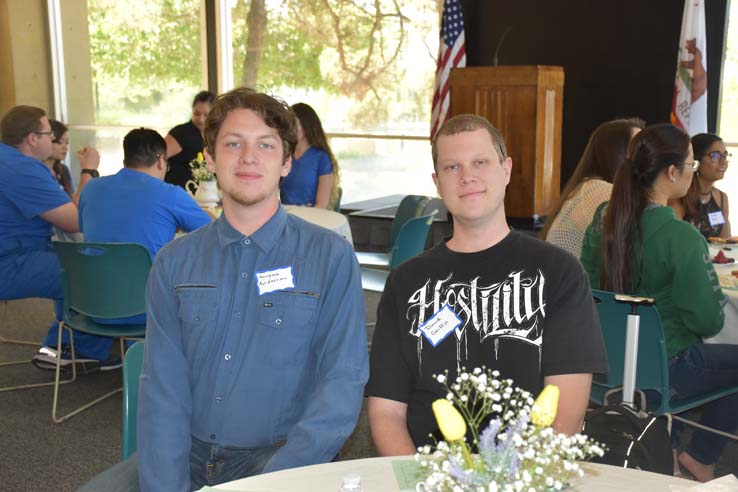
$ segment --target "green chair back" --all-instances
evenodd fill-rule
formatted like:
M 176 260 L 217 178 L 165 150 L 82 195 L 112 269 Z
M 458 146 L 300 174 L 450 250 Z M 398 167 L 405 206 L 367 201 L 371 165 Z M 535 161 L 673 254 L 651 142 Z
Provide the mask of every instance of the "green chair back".
M 143 360 L 144 346 L 144 342 L 137 342 L 130 347 L 126 352 L 123 363 L 123 403 L 122 422 L 121 445 L 121 460 L 127 459 L 137 448 L 136 432 L 137 428 L 137 414 L 139 379 Z
M 404 224 L 399 233 L 390 253 L 390 268 L 394 268 L 401 263 L 423 252 L 424 251 L 431 225 L 437 212 L 435 211 L 430 214 L 410 219 Z
M 672 399 L 669 392 L 669 376 L 667 351 L 662 322 L 655 306 L 639 306 L 640 323 L 638 349 L 636 379 L 636 388 L 645 392 L 648 398 L 649 410 L 656 415 L 680 413 L 702 405 L 708 402 L 738 391 L 738 387 L 727 388 L 707 393 L 690 398 Z M 599 316 L 608 359 L 608 373 L 606 377 L 597 374 L 593 380 L 590 399 L 602 405 L 606 391 L 622 386 L 625 351 L 626 325 L 627 316 L 631 309 L 630 304 L 617 302 L 614 293 L 593 289 L 593 295 Z
M 390 249 L 392 249 L 396 242 L 400 231 L 407 221 L 413 218 L 419 217 L 427 203 L 430 201 L 430 197 L 418 195 L 406 195 L 401 201 L 398 207 L 392 224 L 390 240 Z
M 338 186 L 337 191 L 337 196 L 335 202 L 331 204 L 331 208 L 332 210 L 340 213 L 340 208 L 343 190 L 342 191 L 342 187 Z
M 142 245 L 130 243 L 80 243 L 55 241 L 54 248 L 60 260 L 63 272 L 62 280 L 65 318 L 71 309 L 86 316 L 103 319 L 122 318 L 138 315 L 146 312 L 145 297 L 146 279 L 151 266 L 151 260 L 148 252 Z

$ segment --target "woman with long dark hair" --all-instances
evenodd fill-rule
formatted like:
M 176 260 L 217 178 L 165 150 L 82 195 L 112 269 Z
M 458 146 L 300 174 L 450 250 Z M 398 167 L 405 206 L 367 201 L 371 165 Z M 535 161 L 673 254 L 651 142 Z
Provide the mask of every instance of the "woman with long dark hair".
M 727 238 L 731 236 L 731 229 L 729 219 L 729 204 L 727 194 L 714 186 L 715 182 L 723 178 L 728 166 L 731 154 L 727 152 L 724 142 L 718 135 L 707 133 L 694 135 L 691 140 L 695 158 L 700 162 L 700 166 L 685 197 L 672 204 L 678 215 L 694 225 L 702 234 L 705 238 L 716 237 Z
M 580 256 L 582 243 L 587 226 L 591 223 L 595 209 L 602 203 L 609 200 L 614 176 L 617 169 L 626 157 L 628 146 L 633 136 L 644 128 L 643 120 L 636 118 L 609 121 L 598 126 L 592 134 L 577 166 L 562 192 L 558 203 L 549 215 L 540 236 L 547 241 L 566 250 L 576 257 Z
M 69 140 L 68 128 L 62 123 L 53 119 L 48 120 L 55 138 L 52 141 L 52 153 L 45 162 L 50 169 L 62 189 L 73 199 L 75 194 L 74 185 L 69 168 L 63 162 L 68 152 Z
M 282 181 L 280 185 L 280 195 L 282 203 L 294 205 L 313 206 L 317 208 L 333 208 L 338 202 L 339 171 L 337 162 L 330 148 L 319 117 L 312 107 L 304 103 L 297 103 L 291 107 L 296 116 L 298 139 L 293 158 L 291 171 Z
M 694 160 L 689 137 L 684 131 L 670 124 L 649 126 L 634 138 L 627 158 L 616 174 L 610 202 L 599 207 L 583 242 L 582 261 L 590 276 L 591 285 L 609 291 L 654 297 L 663 325 L 668 353 L 671 398 L 688 398 L 721 388 L 738 386 L 738 345 L 704 344 L 702 338 L 714 336 L 722 329 L 724 318 L 722 307 L 724 300 L 704 239 L 692 225 L 679 219 L 667 202 L 685 195 L 700 162 Z M 702 482 L 714 478 L 714 464 L 726 441 L 724 437 L 698 429 L 693 434 L 689 445 L 676 461 Z M 702 408 L 700 423 L 733 434 L 738 427 L 738 393 L 706 404 Z M 675 453 L 678 442 L 678 426 L 676 422 L 672 434 Z

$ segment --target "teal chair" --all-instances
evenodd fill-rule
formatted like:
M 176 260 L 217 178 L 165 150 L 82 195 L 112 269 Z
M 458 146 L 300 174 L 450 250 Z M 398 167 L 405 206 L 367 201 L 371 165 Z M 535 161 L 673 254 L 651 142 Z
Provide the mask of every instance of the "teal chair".
M 342 187 L 339 186 L 337 189 L 337 196 L 335 202 L 331 205 L 331 209 L 336 212 L 340 213 L 340 207 L 342 198 L 342 194 L 343 192 Z
M 404 225 L 410 220 L 421 216 L 427 204 L 431 201 L 430 197 L 418 195 L 407 195 L 401 200 L 392 223 L 392 227 L 388 252 L 356 252 L 359 265 L 385 269 L 391 268 L 391 254 Z
M 636 380 L 635 386 L 647 400 L 648 410 L 655 415 L 679 420 L 691 425 L 696 423 L 675 415 L 690 410 L 717 399 L 738 392 L 738 386 L 714 391 L 691 398 L 671 398 L 669 391 L 669 375 L 666 342 L 660 317 L 655 306 L 639 306 L 636 311 L 640 316 L 640 325 L 638 341 Z M 604 403 L 607 396 L 620 391 L 623 384 L 626 336 L 626 319 L 632 308 L 630 303 L 617 300 L 614 293 L 593 289 L 593 296 L 599 316 L 608 359 L 608 372 L 607 376 L 597 375 L 593 378 L 590 400 L 600 405 Z
M 397 240 L 389 254 L 389 265 L 390 269 L 415 256 L 416 256 L 424 251 L 431 225 L 438 211 L 433 211 L 432 213 L 408 220 L 401 229 L 398 235 Z M 389 270 L 371 268 L 361 266 L 362 284 L 362 289 L 376 292 L 382 292 Z
M 127 459 L 137 448 L 136 432 L 137 426 L 137 413 L 139 381 L 143 361 L 144 347 L 144 342 L 136 342 L 126 352 L 123 362 L 123 401 L 122 422 L 121 445 L 121 460 Z
M 92 319 L 107 319 L 124 318 L 146 313 L 145 294 L 146 280 L 152 263 L 148 252 L 142 245 L 129 243 L 83 243 L 54 241 L 54 247 L 62 266 L 62 282 L 64 301 L 63 318 L 59 325 L 59 345 L 57 349 L 61 353 L 62 330 L 67 329 L 69 333 L 72 364 L 72 377 L 64 382 L 71 382 L 76 379 L 77 373 L 73 330 L 96 335 L 119 338 L 123 355 L 126 340 L 141 339 L 145 334 L 145 324 L 108 325 L 97 322 Z M 52 421 L 59 423 L 121 391 L 120 387 L 62 416 L 57 418 L 61 367 L 57 359 L 52 412 Z

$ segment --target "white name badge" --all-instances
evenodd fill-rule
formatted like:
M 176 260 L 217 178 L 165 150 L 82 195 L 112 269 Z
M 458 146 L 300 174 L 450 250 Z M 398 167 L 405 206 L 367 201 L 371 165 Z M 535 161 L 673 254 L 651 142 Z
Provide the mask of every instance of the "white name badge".
M 715 211 L 708 214 L 708 219 L 711 226 L 715 226 L 724 224 L 725 223 L 725 219 L 723 214 L 721 210 L 717 210 L 719 211 Z
M 259 291 L 258 295 L 261 295 L 275 291 L 282 290 L 295 287 L 292 270 L 292 266 L 285 267 L 261 272 L 255 272 L 257 286 Z
M 446 303 L 442 308 L 423 324 L 418 328 L 434 348 L 454 331 L 458 326 L 462 324 L 462 320 L 457 315 Z

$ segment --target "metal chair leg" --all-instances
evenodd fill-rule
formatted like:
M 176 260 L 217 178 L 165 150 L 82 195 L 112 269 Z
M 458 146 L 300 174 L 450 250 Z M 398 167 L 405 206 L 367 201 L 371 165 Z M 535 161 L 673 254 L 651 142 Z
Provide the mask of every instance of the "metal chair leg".
M 59 344 L 58 348 L 61 352 L 62 329 L 68 329 L 70 336 L 70 344 L 72 367 L 72 379 L 59 383 L 61 368 L 61 356 L 57 360 L 56 375 L 54 385 L 54 392 L 52 410 L 52 421 L 57 424 L 61 423 L 83 411 L 93 406 L 118 393 L 122 392 L 122 386 L 99 397 L 64 415 L 57 417 L 59 394 L 59 386 L 64 383 L 74 381 L 77 375 L 76 364 L 76 354 L 75 350 L 73 330 L 65 326 L 61 321 L 59 327 L 59 333 L 58 338 Z
M 35 347 L 39 347 L 39 343 L 30 341 L 6 338 L 0 334 L 0 344 L 26 345 Z M 30 359 L 21 360 L 9 361 L 0 363 L 0 367 L 5 366 L 18 365 L 28 363 L 30 362 Z M 4 313 L 2 319 L 7 319 L 7 307 L 9 301 L 3 299 Z

